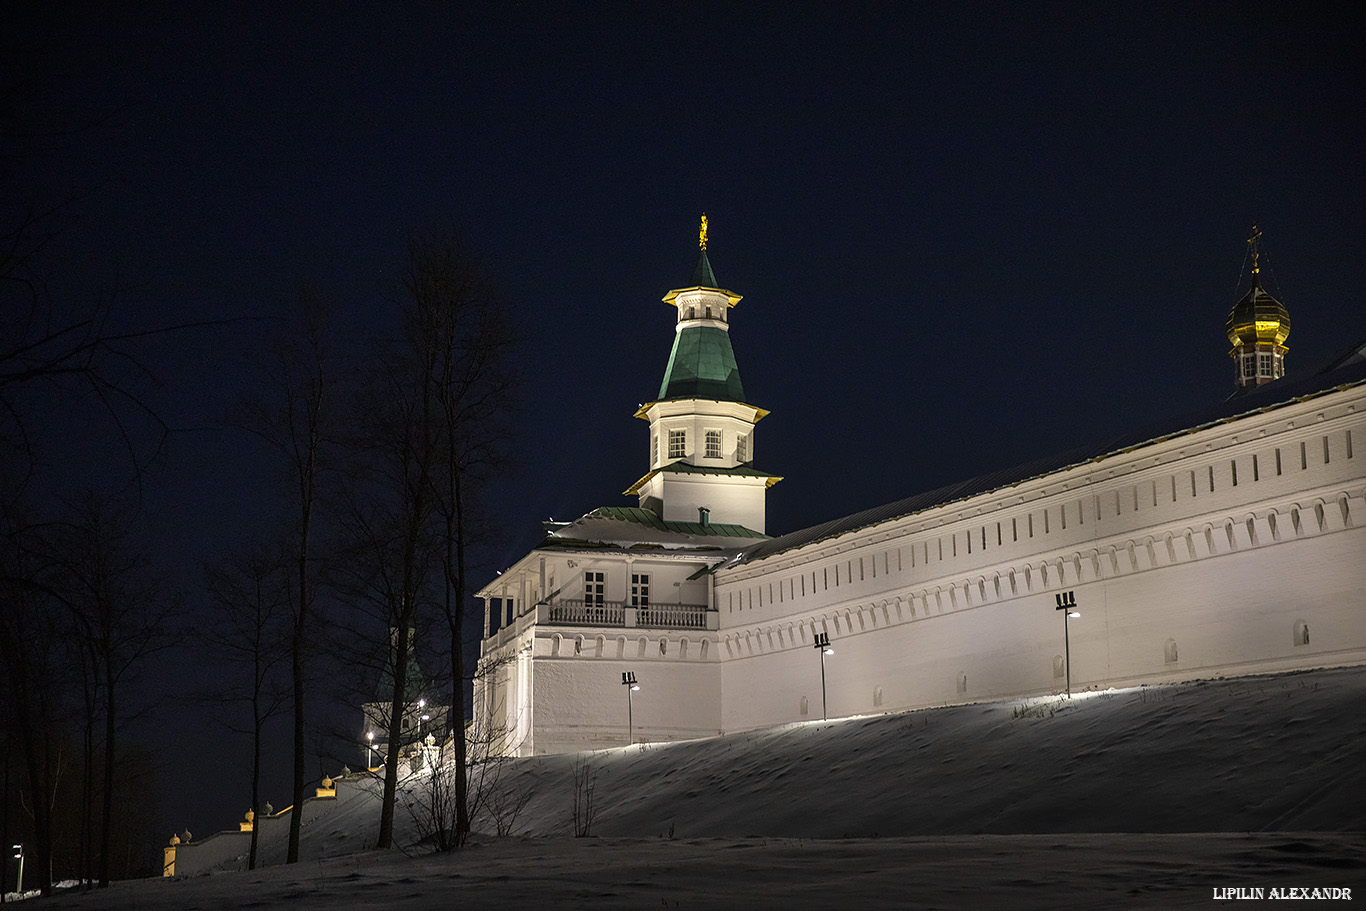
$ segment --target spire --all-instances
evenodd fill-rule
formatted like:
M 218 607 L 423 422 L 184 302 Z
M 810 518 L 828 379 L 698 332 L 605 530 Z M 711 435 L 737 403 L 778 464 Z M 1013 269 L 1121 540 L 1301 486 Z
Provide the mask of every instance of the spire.
M 699 257 L 692 275 L 691 286 L 695 287 L 714 288 L 719 288 L 707 255 L 707 245 L 708 219 L 704 213 L 701 217 L 699 233 Z
M 740 300 L 740 296 L 719 287 L 707 256 L 709 219 L 703 214 L 698 232 L 699 256 L 689 287 L 671 291 L 663 300 L 678 307 L 678 322 L 673 346 L 657 399 L 701 398 L 722 401 L 744 402 L 744 394 L 728 332 L 728 310 Z

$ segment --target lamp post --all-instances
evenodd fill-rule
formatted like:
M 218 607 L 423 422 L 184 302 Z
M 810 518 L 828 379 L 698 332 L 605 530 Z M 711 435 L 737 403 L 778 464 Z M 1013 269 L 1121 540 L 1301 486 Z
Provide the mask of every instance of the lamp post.
M 425 713 L 425 698 L 418 699 L 418 705 L 420 717 L 419 720 L 419 727 L 418 740 L 420 742 L 425 734 L 425 722 L 429 719 L 429 715 Z
M 828 720 L 826 693 L 826 680 L 824 660 L 825 656 L 833 653 L 828 633 L 822 632 L 815 636 L 814 648 L 820 651 L 823 720 Z
M 366 735 L 368 744 L 367 769 L 374 769 L 374 731 L 369 731 Z
M 627 687 L 628 701 L 628 745 L 633 745 L 634 741 L 633 736 L 633 711 L 632 694 L 640 689 L 634 671 L 622 672 L 622 685 Z
M 16 892 L 22 897 L 23 893 L 23 880 L 24 856 L 23 845 L 17 844 L 12 847 L 18 852 L 13 856 L 19 860 L 18 869 L 18 875 L 16 888 Z
M 1070 699 L 1070 638 L 1068 626 L 1068 618 L 1076 618 L 1080 616 L 1079 612 L 1075 610 L 1076 606 L 1075 594 L 1072 590 L 1055 595 L 1055 609 L 1064 612 L 1064 625 L 1065 653 L 1064 657 L 1066 680 L 1066 695 Z

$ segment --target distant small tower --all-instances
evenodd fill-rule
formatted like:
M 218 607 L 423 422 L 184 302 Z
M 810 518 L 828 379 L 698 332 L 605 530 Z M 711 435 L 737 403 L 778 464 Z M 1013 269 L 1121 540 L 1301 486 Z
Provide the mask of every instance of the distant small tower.
M 1235 384 L 1239 392 L 1273 381 L 1284 375 L 1284 356 L 1288 349 L 1284 344 L 1291 328 L 1286 307 L 1264 290 L 1260 273 L 1260 230 L 1254 225 L 1247 241 L 1251 260 L 1251 286 L 1229 313 L 1226 324 L 1227 335 L 1232 346 L 1230 356 L 1235 362 Z

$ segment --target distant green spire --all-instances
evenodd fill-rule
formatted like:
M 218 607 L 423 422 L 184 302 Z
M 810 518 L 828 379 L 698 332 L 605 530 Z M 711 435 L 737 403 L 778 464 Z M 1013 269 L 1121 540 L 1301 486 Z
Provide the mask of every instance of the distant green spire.
M 420 697 L 425 686 L 422 673 L 415 652 L 415 644 L 410 632 L 408 658 L 405 677 L 405 700 L 410 703 L 415 702 Z M 393 668 L 397 662 L 396 636 L 391 630 L 391 647 L 388 658 L 380 669 L 379 682 L 376 691 L 376 702 L 392 702 L 394 690 Z

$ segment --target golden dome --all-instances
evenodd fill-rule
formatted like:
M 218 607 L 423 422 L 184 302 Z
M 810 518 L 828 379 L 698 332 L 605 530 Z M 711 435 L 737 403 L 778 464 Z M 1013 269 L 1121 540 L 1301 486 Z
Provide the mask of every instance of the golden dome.
M 1227 337 L 1234 348 L 1259 344 L 1272 344 L 1282 347 L 1291 329 L 1287 311 L 1283 304 L 1268 294 L 1262 286 L 1260 276 L 1260 239 L 1262 231 L 1254 224 L 1247 240 L 1251 262 L 1251 287 L 1241 300 L 1230 311 L 1226 324 Z
M 1260 343 L 1283 345 L 1290 331 L 1290 323 L 1285 306 L 1265 291 L 1261 285 L 1259 275 L 1254 274 L 1252 286 L 1240 301 L 1236 303 L 1228 315 L 1226 326 L 1229 341 L 1235 347 Z

